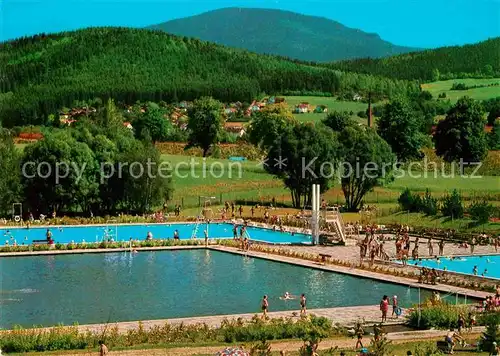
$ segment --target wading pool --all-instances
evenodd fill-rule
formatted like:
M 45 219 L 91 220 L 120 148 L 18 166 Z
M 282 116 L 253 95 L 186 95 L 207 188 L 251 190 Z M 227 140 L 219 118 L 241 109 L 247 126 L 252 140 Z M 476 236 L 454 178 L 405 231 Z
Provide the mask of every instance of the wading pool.
M 500 255 L 486 255 L 484 256 L 472 256 L 450 257 L 440 257 L 437 259 L 423 259 L 418 261 L 412 260 L 408 261 L 408 264 L 423 267 L 434 268 L 437 270 L 455 272 L 463 274 L 474 275 L 474 267 L 477 267 L 477 276 L 482 276 L 490 278 L 500 279 Z

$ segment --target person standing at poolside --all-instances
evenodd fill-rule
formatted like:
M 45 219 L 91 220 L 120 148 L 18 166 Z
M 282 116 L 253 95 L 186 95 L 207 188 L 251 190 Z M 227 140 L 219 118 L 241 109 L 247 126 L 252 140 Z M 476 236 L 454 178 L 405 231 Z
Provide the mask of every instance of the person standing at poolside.
M 267 319 L 267 315 L 269 306 L 268 297 L 269 296 L 265 295 L 264 296 L 261 303 L 261 307 L 263 314 L 263 318 L 264 320 Z
M 99 355 L 102 356 L 108 355 L 109 353 L 107 346 L 105 345 L 103 341 L 99 341 Z
M 204 236 L 205 246 L 208 246 L 208 231 L 206 230 L 204 230 Z
M 444 249 L 445 243 L 444 239 L 441 239 L 438 244 L 439 250 L 439 255 L 443 255 L 444 253 Z
M 301 315 L 305 315 L 306 313 L 306 299 L 305 294 L 301 294 L 300 300 L 300 304 L 301 308 L 300 313 Z
M 472 255 L 474 252 L 475 246 L 477 242 L 475 236 L 473 236 L 470 244 L 470 249 Z
M 395 314 L 396 316 L 397 319 L 399 317 L 398 312 L 398 300 L 396 295 L 394 295 L 392 299 L 392 316 L 393 318 Z
M 47 229 L 46 234 L 46 240 L 49 241 L 52 239 L 52 234 L 50 230 L 51 229 Z
M 427 245 L 428 245 L 429 256 L 432 256 L 433 254 L 433 248 L 432 239 L 433 238 L 429 237 Z
M 380 303 L 380 309 L 382 313 L 381 319 L 382 323 L 387 321 L 387 315 L 389 307 L 389 299 L 387 295 L 384 295 Z
M 178 230 L 176 229 L 174 232 L 174 240 L 178 240 L 180 239 Z

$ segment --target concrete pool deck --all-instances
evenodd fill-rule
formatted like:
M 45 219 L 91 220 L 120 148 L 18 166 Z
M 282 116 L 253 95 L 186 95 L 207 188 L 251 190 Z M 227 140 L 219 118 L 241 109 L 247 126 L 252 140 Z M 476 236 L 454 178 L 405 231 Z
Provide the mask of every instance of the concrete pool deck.
M 408 286 L 416 289 L 420 288 L 428 290 L 434 290 L 443 293 L 459 295 L 477 299 L 483 299 L 492 294 L 487 292 L 478 291 L 449 285 L 439 284 L 435 285 L 425 284 L 421 284 L 413 279 L 385 274 L 354 268 L 335 265 L 326 265 L 315 262 L 302 259 L 271 254 L 263 252 L 249 251 L 243 251 L 236 248 L 221 246 L 210 246 L 209 248 L 214 250 L 247 256 L 256 258 L 260 258 L 278 262 L 287 263 L 320 270 L 351 275 L 357 277 L 368 278 L 385 282 Z
M 364 319 L 367 325 L 380 322 L 381 314 L 378 304 L 370 306 L 341 307 L 335 308 L 321 308 L 308 310 L 307 314 L 312 314 L 319 317 L 325 317 L 331 320 L 334 325 L 339 324 L 343 326 L 353 326 L 357 320 Z M 140 321 L 143 328 L 148 329 L 155 327 L 162 327 L 166 324 L 173 325 L 186 325 L 205 324 L 212 328 L 219 327 L 224 319 L 235 320 L 240 318 L 244 321 L 249 321 L 256 315 L 263 316 L 260 311 L 255 313 L 251 313 L 228 315 L 220 315 L 178 318 Z M 128 322 L 110 322 L 107 326 L 103 323 L 99 324 L 94 324 L 80 325 L 76 326 L 80 332 L 90 331 L 95 333 L 99 333 L 106 329 L 116 327 L 119 333 L 125 333 L 130 330 L 136 330 L 139 326 L 139 321 L 132 321 Z M 280 318 L 292 318 L 296 320 L 300 320 L 299 309 L 295 311 L 283 311 L 269 312 L 268 316 L 273 319 Z M 388 318 L 388 322 L 383 325 L 398 325 L 404 322 L 405 309 L 403 315 L 397 319 Z M 49 330 L 51 327 L 43 328 L 36 330 Z M 270 307 L 272 311 L 272 305 Z

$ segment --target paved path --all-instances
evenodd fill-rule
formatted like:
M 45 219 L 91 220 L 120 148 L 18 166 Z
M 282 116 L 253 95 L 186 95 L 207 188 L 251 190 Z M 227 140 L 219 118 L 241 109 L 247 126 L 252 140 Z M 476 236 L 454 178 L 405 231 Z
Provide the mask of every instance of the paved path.
M 334 308 L 312 309 L 308 311 L 308 314 L 325 317 L 331 320 L 335 324 L 339 324 L 345 326 L 351 326 L 362 317 L 368 325 L 380 322 L 380 313 L 378 305 L 368 306 L 344 307 Z M 156 326 L 161 327 L 167 323 L 171 325 L 178 325 L 182 323 L 183 325 L 206 324 L 210 327 L 219 327 L 224 319 L 236 319 L 240 318 L 244 321 L 250 321 L 257 313 L 248 313 L 246 314 L 222 315 L 208 316 L 151 320 L 140 321 L 142 325 L 146 330 Z M 110 327 L 117 327 L 119 333 L 125 333 L 129 330 L 133 330 L 138 328 L 138 321 L 132 321 L 130 322 L 122 322 L 112 323 L 107 326 L 108 331 Z M 299 310 L 295 311 L 286 311 L 268 312 L 269 318 L 291 318 L 299 320 Z M 91 331 L 96 333 L 100 333 L 106 328 L 106 324 L 91 324 L 87 325 L 78 325 L 79 331 Z M 389 319 L 386 325 L 402 324 L 404 321 L 403 317 L 399 319 Z
M 421 288 L 429 290 L 435 290 L 444 293 L 457 294 L 480 299 L 483 299 L 492 294 L 490 293 L 472 290 L 443 284 L 433 285 L 427 284 L 423 285 L 412 279 L 396 276 L 368 271 L 355 268 L 333 265 L 324 265 L 316 262 L 295 258 L 261 252 L 249 251 L 245 252 L 235 248 L 223 246 L 212 246 L 211 249 L 215 250 L 265 259 L 279 262 L 283 262 L 322 270 L 340 273 L 352 275 L 359 277 L 369 278 L 386 282 L 409 286 L 415 288 Z

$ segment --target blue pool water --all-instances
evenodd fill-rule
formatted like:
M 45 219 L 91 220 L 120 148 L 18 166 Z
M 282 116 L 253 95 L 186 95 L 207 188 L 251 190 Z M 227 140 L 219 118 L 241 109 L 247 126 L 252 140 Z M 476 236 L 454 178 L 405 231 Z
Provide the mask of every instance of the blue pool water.
M 422 259 L 422 261 L 418 261 L 418 266 L 433 268 L 440 270 L 444 270 L 466 274 L 473 275 L 474 266 L 477 266 L 478 276 L 481 276 L 486 270 L 485 277 L 500 279 L 500 255 L 491 255 L 487 256 L 469 256 L 450 258 L 452 257 L 440 257 L 439 260 L 433 259 Z M 412 260 L 407 263 L 411 264 L 415 264 L 416 262 Z
M 195 223 L 189 224 L 162 224 L 140 225 L 110 225 L 104 226 L 100 225 L 88 226 L 72 226 L 50 227 L 54 241 L 58 243 L 82 242 L 84 240 L 87 242 L 99 242 L 111 237 L 114 241 L 127 241 L 131 238 L 135 239 L 144 240 L 149 232 L 153 233 L 153 238 L 162 239 L 173 238 L 174 232 L 177 229 L 181 240 L 190 239 L 195 228 Z M 311 236 L 303 234 L 295 234 L 254 227 L 247 227 L 248 236 L 253 240 L 279 244 L 296 243 L 311 243 Z M 9 245 L 13 245 L 14 241 L 19 245 L 24 244 L 31 244 L 33 240 L 46 240 L 46 228 L 24 228 L 0 229 L 0 242 L 3 246 L 8 241 Z M 209 224 L 200 224 L 195 237 L 200 238 L 204 238 L 204 230 L 207 230 L 210 238 L 233 238 L 233 225 L 228 223 L 211 223 Z
M 61 255 L 0 258 L 0 328 L 9 328 L 16 324 L 28 327 L 34 325 L 51 326 L 61 322 L 67 325 L 77 322 L 81 324 L 211 315 L 250 313 L 258 313 L 262 296 L 267 293 L 270 303 L 270 311 L 287 310 L 299 310 L 299 300 L 283 301 L 279 297 L 287 291 L 293 295 L 306 294 L 309 308 L 367 305 L 377 305 L 383 295 L 398 295 L 402 307 L 418 302 L 418 290 L 414 288 L 271 261 L 209 250 L 180 250 L 176 251 L 141 251 L 136 254 L 125 252 L 117 252 L 97 254 Z M 429 292 L 422 291 L 422 300 L 429 296 Z

